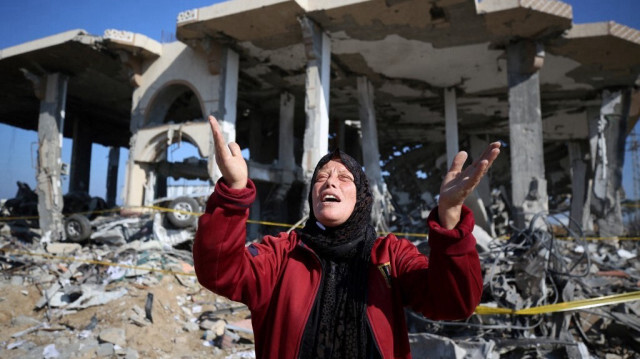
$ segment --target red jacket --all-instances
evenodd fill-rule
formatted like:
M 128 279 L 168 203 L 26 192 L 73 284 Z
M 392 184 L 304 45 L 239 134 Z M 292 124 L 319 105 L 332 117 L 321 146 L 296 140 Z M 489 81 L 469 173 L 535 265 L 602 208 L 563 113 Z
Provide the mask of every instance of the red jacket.
M 254 332 L 257 358 L 298 358 L 303 332 L 321 281 L 321 265 L 315 253 L 303 244 L 295 231 L 274 236 L 265 236 L 261 242 L 245 247 L 246 229 L 249 208 L 255 197 L 255 186 L 250 180 L 246 189 L 237 190 L 230 188 L 220 180 L 208 201 L 206 211 L 200 218 L 193 249 L 195 269 L 199 282 L 205 287 L 232 300 L 246 304 L 250 310 Z M 378 348 L 383 358 L 411 358 L 410 349 L 403 308 L 407 306 L 431 319 L 462 319 L 471 315 L 480 300 L 482 288 L 481 268 L 472 232 L 474 221 L 472 213 L 465 206 L 460 222 L 455 229 L 447 230 L 438 225 L 436 209 L 428 217 L 430 253 L 429 259 L 420 253 L 407 239 L 399 239 L 393 234 L 378 238 L 373 246 L 369 274 L 367 315 Z

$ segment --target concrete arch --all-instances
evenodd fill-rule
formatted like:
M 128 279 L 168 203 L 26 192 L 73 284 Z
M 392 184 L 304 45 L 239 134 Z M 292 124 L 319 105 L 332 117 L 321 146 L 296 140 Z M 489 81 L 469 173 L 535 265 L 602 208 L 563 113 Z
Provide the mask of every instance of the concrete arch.
M 130 173 L 127 184 L 126 199 L 127 205 L 134 205 L 148 204 L 153 199 L 153 195 L 145 194 L 144 188 L 149 185 L 149 176 L 153 170 L 149 167 L 150 163 L 160 162 L 168 146 L 175 142 L 186 141 L 196 146 L 201 157 L 208 158 L 211 151 L 212 144 L 209 123 L 204 121 L 175 124 L 167 124 L 145 128 L 140 130 L 134 135 L 135 139 L 130 152 L 129 169 Z
M 203 99 L 197 88 L 191 82 L 184 80 L 169 80 L 148 96 L 148 102 L 141 101 L 140 105 L 144 107 L 144 120 L 142 126 L 146 127 L 150 125 L 158 125 L 163 124 L 166 117 L 170 109 L 174 104 L 176 100 L 190 91 L 195 95 L 200 111 L 201 117 L 204 119 L 206 112 Z
M 182 141 L 188 142 L 194 145 L 198 150 L 200 157 L 207 157 L 210 151 L 209 130 L 208 123 L 204 122 L 192 122 L 181 124 L 171 124 L 145 129 L 138 132 L 139 137 L 134 150 L 134 161 L 145 162 L 155 162 L 171 144 Z

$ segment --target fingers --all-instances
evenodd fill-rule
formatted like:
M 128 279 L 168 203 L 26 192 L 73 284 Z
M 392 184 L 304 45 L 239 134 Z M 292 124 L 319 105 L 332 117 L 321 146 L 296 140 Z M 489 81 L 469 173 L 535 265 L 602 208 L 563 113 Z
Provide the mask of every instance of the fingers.
M 501 144 L 499 141 L 495 141 L 497 142 L 490 143 L 485 149 L 481 155 L 474 161 L 473 166 L 478 166 L 479 162 L 485 159 L 490 160 L 491 156 L 492 158 L 492 153 L 494 149 L 498 149 L 498 154 Z M 497 153 L 493 158 L 497 157 Z
M 449 172 L 461 172 L 464 164 L 468 156 L 468 154 L 464 151 L 459 151 L 454 158 L 450 167 Z
M 498 156 L 500 152 L 500 142 L 494 142 L 488 145 L 481 157 L 476 160 L 474 164 L 467 169 L 472 171 L 469 176 L 474 188 L 481 179 L 486 173 L 491 166 L 494 161 Z
M 210 123 L 213 135 L 215 150 L 216 155 L 223 157 L 229 152 L 226 148 L 226 142 L 224 138 L 220 127 L 215 117 L 210 115 L 209 118 L 209 123 Z
M 231 142 L 228 146 L 231 152 L 231 155 L 235 157 L 242 157 L 241 149 L 239 145 L 235 142 Z

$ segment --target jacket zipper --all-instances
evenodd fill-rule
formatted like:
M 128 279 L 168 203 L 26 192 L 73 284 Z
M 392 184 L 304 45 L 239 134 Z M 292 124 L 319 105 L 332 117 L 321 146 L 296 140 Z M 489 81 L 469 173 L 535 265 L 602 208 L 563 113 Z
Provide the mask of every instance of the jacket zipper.
M 322 263 L 318 255 L 312 250 L 303 244 L 297 244 L 302 248 L 309 253 L 312 254 L 316 261 L 320 266 L 320 272 L 321 278 L 319 284 L 315 288 L 313 295 L 313 300 L 311 306 L 308 310 L 304 323 L 303 329 L 296 346 L 296 353 L 294 357 L 299 358 L 301 345 L 302 339 L 303 341 L 304 334 L 311 310 L 314 308 L 319 288 L 322 283 L 324 274 L 324 268 Z
M 374 332 L 371 325 L 369 316 L 368 311 L 369 310 L 365 309 L 367 311 L 366 314 L 366 319 L 369 330 L 374 343 L 374 345 L 380 358 L 384 358 L 384 357 L 380 348 Z

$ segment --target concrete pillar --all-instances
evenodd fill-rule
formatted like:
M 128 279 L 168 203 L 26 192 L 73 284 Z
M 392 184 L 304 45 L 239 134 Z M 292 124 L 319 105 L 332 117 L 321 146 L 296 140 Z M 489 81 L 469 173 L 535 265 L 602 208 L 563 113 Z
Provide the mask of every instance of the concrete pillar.
M 447 150 L 447 166 L 450 167 L 455 156 L 459 152 L 458 135 L 458 124 L 456 102 L 456 95 L 455 88 L 448 88 L 444 90 L 445 114 L 446 152 Z
M 539 83 L 539 70 L 542 65 L 544 54 L 541 45 L 528 40 L 522 40 L 507 46 L 507 60 L 509 95 L 509 119 L 512 189 L 513 218 L 515 225 L 519 228 L 529 225 L 530 221 L 535 214 L 542 211 L 547 212 L 548 208 L 547 183 L 545 177 Z
M 37 182 L 36 192 L 38 196 L 38 204 L 39 222 L 43 235 L 43 240 L 58 241 L 64 239 L 64 232 L 62 212 L 63 208 L 63 197 L 60 177 L 61 171 L 61 152 L 66 102 L 68 76 L 58 73 L 45 75 L 40 81 L 44 81 L 44 95 L 41 100 L 38 124 L 38 138 L 39 142 L 38 153 Z
M 571 220 L 568 227 L 573 230 L 578 235 L 589 229 L 588 221 L 590 213 L 587 196 L 591 182 L 589 181 L 587 155 L 586 144 L 581 141 L 570 141 L 567 144 L 571 166 L 572 186 L 572 194 L 570 212 L 570 216 Z
M 156 197 L 155 193 L 156 187 L 156 172 L 152 169 L 148 167 L 150 166 L 144 165 L 146 176 L 146 182 L 144 186 L 143 205 L 146 206 L 153 206 L 153 201 Z
M 470 138 L 470 155 L 474 160 L 480 157 L 490 142 L 489 140 L 475 135 L 471 135 Z M 489 177 L 485 175 L 481 180 L 475 190 L 477 197 L 481 199 L 485 206 L 489 206 L 492 200 L 491 197 L 491 190 Z
M 295 164 L 294 149 L 293 145 L 294 141 L 294 120 L 295 98 L 291 93 L 282 93 L 280 101 L 279 141 L 278 156 L 280 166 L 286 171 L 291 171 L 295 169 Z
M 108 164 L 106 184 L 106 202 L 108 207 L 114 207 L 116 203 L 118 169 L 119 165 L 120 149 L 119 147 L 110 147 L 109 150 Z
M 488 176 L 484 176 L 474 191 L 469 195 L 465 201 L 465 204 L 473 210 L 476 220 L 476 225 L 480 226 L 488 233 L 493 236 L 496 236 L 495 229 L 492 223 L 492 219 L 487 211 L 487 207 L 491 205 L 492 201 L 490 184 Z M 474 160 L 480 157 L 489 143 L 489 140 L 481 138 L 478 136 L 472 135 L 470 138 L 470 155 Z M 448 150 L 446 154 L 450 154 Z
M 359 115 L 361 124 L 362 142 L 362 152 L 365 171 L 374 199 L 372 218 L 378 230 L 385 231 L 388 229 L 388 211 L 384 210 L 388 208 L 385 197 L 386 187 L 381 174 L 377 128 L 374 103 L 374 90 L 372 85 L 366 77 L 360 76 L 357 80 L 357 85 L 359 105 Z
M 219 75 L 220 79 L 220 83 L 218 107 L 214 114 L 220 124 L 223 135 L 227 142 L 234 142 L 236 138 L 236 122 L 237 104 L 239 71 L 239 56 L 236 52 L 229 48 L 223 48 Z M 213 182 L 217 181 L 222 175 L 216 165 L 214 158 L 214 146 L 210 145 L 211 151 L 209 155 L 208 171 Z M 211 135 L 211 143 L 213 143 L 213 138 Z
M 305 189 L 303 193 L 303 214 L 308 213 L 308 204 L 306 199 L 308 194 L 311 178 L 315 167 L 318 162 L 328 151 L 329 117 L 330 57 L 330 38 L 313 21 L 304 17 L 300 19 L 307 60 L 305 108 L 306 112 L 306 127 L 304 137 L 304 147 L 301 166 L 305 180 Z
M 92 147 L 91 130 L 85 122 L 76 120 L 74 124 L 73 133 L 73 139 L 71 163 L 69 182 L 69 192 L 74 192 L 76 191 L 89 193 L 91 159 Z
M 622 235 L 624 232 L 620 202 L 622 194 L 622 170 L 624 159 L 627 126 L 630 104 L 630 90 L 612 92 L 605 90 L 602 94 L 602 103 L 597 123 L 591 119 L 590 132 L 596 132 L 592 138 L 591 146 L 594 172 L 593 186 L 591 200 L 591 210 L 595 217 L 595 221 L 598 227 L 598 234 L 605 237 Z

